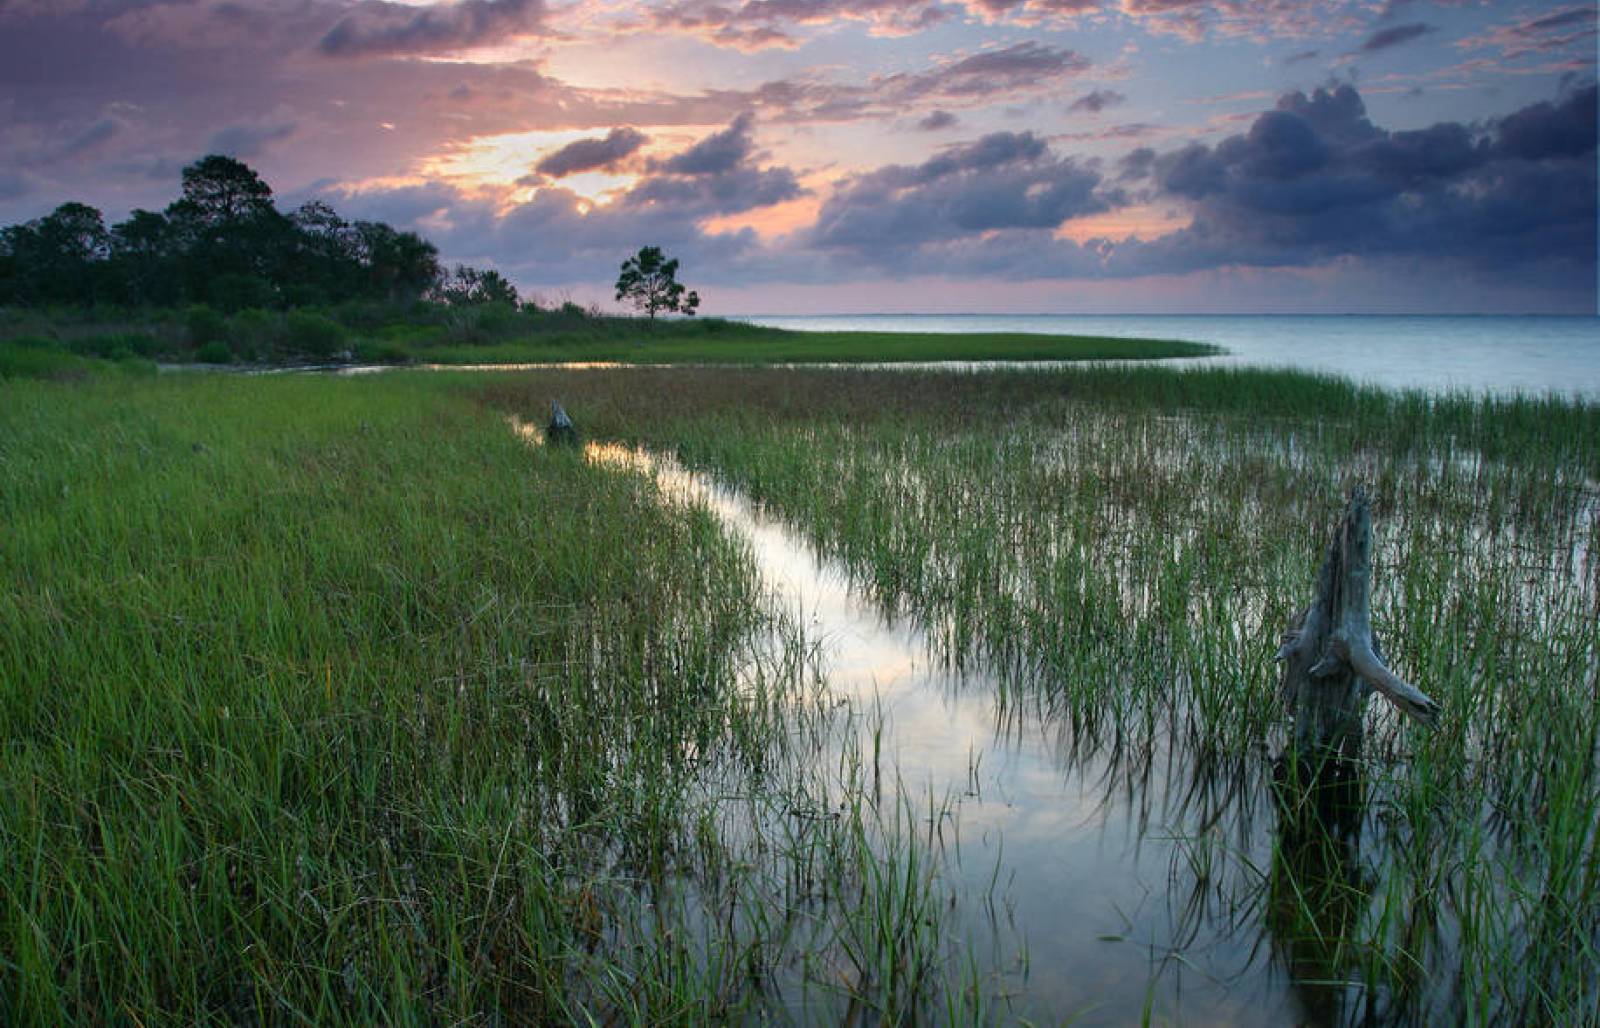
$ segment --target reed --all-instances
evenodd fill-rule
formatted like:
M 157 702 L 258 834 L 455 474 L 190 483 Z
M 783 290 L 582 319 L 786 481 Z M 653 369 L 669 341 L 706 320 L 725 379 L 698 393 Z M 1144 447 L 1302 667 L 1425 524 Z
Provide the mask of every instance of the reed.
M 1600 999 L 1600 790 L 1595 789 L 1600 703 L 1600 406 L 1555 398 L 1395 395 L 1324 377 L 1283 373 L 1094 368 L 1054 373 L 993 373 L 647 371 L 601 376 L 542 375 L 525 385 L 490 384 L 485 402 L 517 406 L 519 392 L 558 393 L 595 431 L 665 449 L 739 487 L 847 564 L 858 587 L 922 624 L 948 666 L 982 668 L 1000 681 L 1001 705 L 1058 728 L 1069 740 L 1065 762 L 1096 769 L 1108 794 L 1135 803 L 1157 787 L 1181 800 L 1164 815 L 1184 857 L 1174 864 L 1168 937 L 1257 938 L 1313 1016 L 1335 1021 L 1575 1023 L 1591 1019 Z M 1279 634 L 1309 595 L 1322 548 L 1348 489 L 1359 481 L 1373 490 L 1378 539 L 1375 619 L 1393 663 L 1445 705 L 1440 731 L 1426 736 L 1373 705 L 1354 845 L 1296 829 L 1293 790 L 1274 783 L 1270 760 L 1286 730 L 1272 657 Z

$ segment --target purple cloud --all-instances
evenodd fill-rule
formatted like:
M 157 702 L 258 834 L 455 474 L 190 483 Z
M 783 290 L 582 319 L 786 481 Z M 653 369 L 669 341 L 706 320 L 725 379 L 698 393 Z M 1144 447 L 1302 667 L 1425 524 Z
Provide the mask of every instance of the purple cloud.
M 1100 193 L 1100 174 L 1076 162 L 1052 155 L 1043 140 L 1030 133 L 1001 132 L 947 150 L 917 166 L 890 165 L 845 181 L 825 203 L 809 236 L 810 245 L 868 263 L 889 267 L 906 254 L 989 232 L 1017 231 L 1032 235 L 1048 234 L 1069 218 L 1108 210 L 1115 200 Z
M 587 171 L 608 169 L 637 151 L 649 138 L 642 133 L 627 126 L 610 130 L 605 137 L 582 139 L 567 145 L 540 160 L 534 168 L 538 173 L 556 178 Z
M 542 0 L 464 0 L 448 5 L 421 9 L 385 0 L 361 0 L 354 10 L 330 29 L 317 45 L 322 53 L 335 56 L 384 54 L 431 53 L 480 45 L 508 36 L 538 31 L 545 13 Z
M 1369 36 L 1359 47 L 1361 53 L 1373 53 L 1394 48 L 1436 31 L 1434 26 L 1418 22 L 1389 27 L 1378 31 Z
M 1586 51 L 1589 63 L 1593 63 L 1594 42 L 1597 32 L 1597 11 L 1594 4 L 1569 6 L 1545 13 L 1526 15 L 1514 21 L 1497 26 L 1483 33 L 1458 40 L 1455 46 L 1469 50 L 1486 49 L 1496 51 L 1504 59 L 1514 59 L 1532 54 L 1550 54 L 1570 49 Z
M 749 135 L 754 118 L 747 112 L 739 115 L 727 129 L 709 136 L 661 164 L 660 169 L 672 174 L 691 176 L 717 175 L 733 170 L 749 156 L 753 145 Z
M 1118 105 L 1125 102 L 1126 98 L 1123 94 L 1108 90 L 1094 90 L 1074 100 L 1069 106 L 1069 110 L 1075 112 L 1085 112 L 1097 114 L 1109 107 Z

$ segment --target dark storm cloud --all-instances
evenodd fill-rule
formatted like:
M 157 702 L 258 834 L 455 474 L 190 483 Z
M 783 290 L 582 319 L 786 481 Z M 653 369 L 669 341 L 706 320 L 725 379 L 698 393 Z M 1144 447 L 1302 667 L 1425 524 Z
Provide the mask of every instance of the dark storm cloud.
M 1147 147 L 1142 147 L 1128 153 L 1118 160 L 1118 180 L 1123 181 L 1136 181 L 1148 178 L 1155 165 L 1157 155 L 1154 149 Z
M 1372 53 L 1393 48 L 1416 39 L 1435 30 L 1433 26 L 1423 23 L 1409 23 L 1379 30 L 1367 38 L 1358 49 L 1363 53 Z
M 821 249 L 844 252 L 864 262 L 891 264 L 911 250 L 993 232 L 1018 232 L 1043 238 L 1069 218 L 1107 210 L 1111 202 L 1099 192 L 1100 174 L 1074 161 L 1056 157 L 1041 139 L 1030 133 L 1001 132 L 943 152 L 917 166 L 891 165 L 842 182 L 824 205 L 807 241 Z
M 606 169 L 636 152 L 649 139 L 646 135 L 628 126 L 611 129 L 604 137 L 582 139 L 569 144 L 541 159 L 534 169 L 541 174 L 556 178 L 587 171 Z
M 1192 202 L 1193 226 L 1150 243 L 1128 248 L 1125 259 L 1140 269 L 1178 271 L 1230 263 L 1267 266 L 1306 265 L 1341 256 L 1413 255 L 1480 266 L 1511 268 L 1549 260 L 1593 271 L 1596 245 L 1595 90 L 1591 86 L 1554 103 L 1538 103 L 1480 128 L 1447 121 L 1422 130 L 1390 132 L 1372 125 L 1354 88 L 1285 96 L 1276 110 L 1262 114 L 1247 132 L 1211 147 L 1189 146 L 1159 156 L 1152 171 L 1163 193 Z
M 504 37 L 538 30 L 544 14 L 543 0 L 460 0 L 455 4 L 421 9 L 384 0 L 362 0 L 351 13 L 339 21 L 317 44 L 322 53 L 339 56 L 375 54 L 431 53 L 494 42 Z
M 695 218 L 739 213 L 795 199 L 803 193 L 792 172 L 784 168 L 739 168 L 708 176 L 678 177 L 661 176 L 646 178 L 624 194 L 616 203 L 625 208 L 654 208 L 683 212 Z
M 738 116 L 728 128 L 696 143 L 687 150 L 665 161 L 660 169 L 673 174 L 695 176 L 720 174 L 733 170 L 748 157 L 752 149 L 750 133 L 754 117 L 746 113 Z
M 704 219 L 782 202 L 802 192 L 788 168 L 757 166 L 745 117 L 663 162 L 613 203 L 595 207 L 563 189 L 545 189 L 503 218 L 486 203 L 433 189 L 391 199 L 385 218 L 429 218 L 450 227 L 428 230 L 451 256 L 492 259 L 527 282 L 566 282 L 614 273 L 617 261 L 643 239 L 656 240 L 721 282 L 834 281 L 864 274 L 1022 279 L 1134 278 L 1244 267 L 1304 269 L 1355 258 L 1371 268 L 1401 262 L 1432 269 L 1441 281 L 1494 281 L 1498 287 L 1593 291 L 1596 240 L 1595 89 L 1591 85 L 1484 124 L 1441 123 L 1419 130 L 1391 131 L 1374 125 L 1352 87 L 1286 95 L 1244 132 L 1212 146 L 1192 145 L 1162 152 L 1144 146 L 1121 157 L 1109 182 L 1096 166 L 1062 155 L 1032 133 L 994 133 L 946 150 L 919 164 L 886 166 L 846 179 L 826 198 L 815 224 L 774 246 L 748 231 L 707 233 Z M 1153 238 L 1070 241 L 1055 234 L 1074 219 L 1124 206 L 1137 186 L 1139 202 L 1189 210 L 1191 225 Z
M 668 159 L 651 163 L 648 173 L 616 201 L 615 206 L 624 209 L 677 212 L 692 220 L 718 215 L 735 214 L 797 198 L 803 191 L 791 170 L 783 167 L 757 167 L 754 161 L 753 116 L 743 112 L 726 129 L 716 132 Z
M 1099 113 L 1109 107 L 1118 105 L 1126 101 L 1126 97 L 1122 94 L 1109 90 L 1095 90 L 1076 99 L 1069 106 L 1069 110 L 1076 112 L 1080 111 L 1092 113 Z

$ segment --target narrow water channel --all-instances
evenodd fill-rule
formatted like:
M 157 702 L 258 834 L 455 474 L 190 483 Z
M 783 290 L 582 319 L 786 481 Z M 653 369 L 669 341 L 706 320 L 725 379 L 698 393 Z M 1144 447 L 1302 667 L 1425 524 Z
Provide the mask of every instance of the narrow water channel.
M 767 588 L 804 622 L 831 693 L 857 711 L 882 711 L 882 765 L 893 770 L 881 803 L 908 800 L 912 809 L 927 809 L 930 795 L 946 808 L 947 876 L 956 886 L 955 929 L 989 965 L 979 971 L 1012 1001 L 1010 1015 L 1039 1023 L 1105 1024 L 1270 1025 L 1336 1022 L 1338 1000 L 1317 986 L 1294 987 L 1262 917 L 1272 845 L 1270 817 L 1254 812 L 1265 796 L 1265 753 L 1241 775 L 1195 768 L 1192 754 L 1170 754 L 1160 747 L 1133 753 L 1082 739 L 1066 721 L 1038 704 L 1005 700 L 1001 681 L 981 670 L 954 672 L 939 665 L 929 638 L 917 625 L 890 616 L 850 587 L 844 565 L 820 554 L 797 532 L 742 495 L 664 455 L 590 442 L 586 459 L 650 474 L 665 499 L 704 507 L 750 545 Z M 1229 848 L 1226 864 L 1260 868 L 1262 874 L 1242 882 L 1221 872 L 1218 847 Z M 516 425 L 524 437 L 543 442 L 538 428 Z

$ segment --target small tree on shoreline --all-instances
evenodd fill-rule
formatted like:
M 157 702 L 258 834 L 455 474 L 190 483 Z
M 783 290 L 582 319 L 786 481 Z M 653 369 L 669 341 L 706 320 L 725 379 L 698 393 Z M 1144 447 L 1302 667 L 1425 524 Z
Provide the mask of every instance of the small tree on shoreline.
M 691 316 L 695 314 L 700 301 L 697 292 L 688 290 L 675 279 L 679 263 L 676 258 L 666 259 L 660 247 L 645 246 L 636 255 L 623 262 L 617 283 L 615 299 L 619 301 L 628 300 L 637 310 L 644 311 L 653 321 L 658 311 L 683 313 Z

